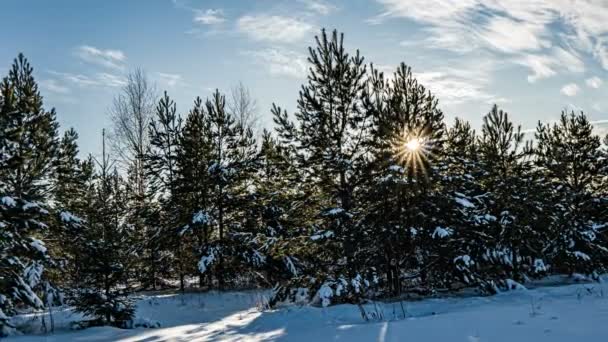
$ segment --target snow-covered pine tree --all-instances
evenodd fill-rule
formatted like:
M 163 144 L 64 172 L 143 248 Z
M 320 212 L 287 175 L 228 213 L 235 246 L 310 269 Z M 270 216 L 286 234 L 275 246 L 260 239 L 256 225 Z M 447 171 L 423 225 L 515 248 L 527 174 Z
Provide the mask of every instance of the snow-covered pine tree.
M 78 156 L 79 150 L 77 142 L 78 138 L 78 134 L 72 127 L 64 133 L 60 142 L 57 157 L 55 161 L 54 186 L 54 205 L 61 210 L 66 210 L 77 216 L 82 216 L 90 206 L 87 202 L 90 193 L 90 182 L 91 176 L 94 171 L 94 163 L 92 159 L 81 160 Z
M 608 255 L 607 243 L 598 231 L 608 220 L 595 214 L 601 212 L 602 201 L 593 188 L 601 181 L 601 145 L 600 138 L 593 133 L 593 127 L 583 113 L 578 114 L 562 112 L 559 122 L 552 126 L 539 123 L 536 134 L 537 145 L 535 150 L 538 164 L 542 169 L 554 195 L 547 198 L 546 207 L 553 217 L 549 241 L 555 242 L 546 249 L 552 253 L 553 267 L 558 271 L 570 273 L 576 272 L 593 274 L 601 269 Z
M 153 118 L 150 123 L 149 132 L 150 146 L 146 156 L 146 169 L 151 181 L 151 190 L 159 206 L 151 218 L 154 222 L 149 222 L 148 226 L 157 228 L 156 232 L 148 238 L 147 257 L 144 266 L 149 277 L 147 286 L 153 289 L 157 287 L 160 274 L 169 275 L 170 265 L 176 263 L 173 259 L 175 247 L 176 230 L 179 222 L 179 212 L 176 199 L 177 193 L 177 169 L 179 142 L 181 137 L 182 123 L 181 117 L 176 113 L 176 104 L 165 92 L 159 101 Z
M 126 327 L 134 312 L 133 302 L 129 297 L 130 287 L 128 281 L 137 246 L 134 242 L 134 233 L 130 225 L 126 222 L 127 196 L 124 181 L 113 166 L 105 147 L 105 131 L 103 137 L 103 149 L 102 160 L 98 162 L 98 171 L 92 203 L 86 214 L 83 231 L 83 242 L 79 249 L 77 257 L 82 266 L 79 272 L 79 280 L 74 300 L 74 305 L 77 311 L 97 319 L 90 324 L 107 324 Z
M 428 279 L 428 259 L 422 248 L 428 248 L 437 227 L 448 233 L 453 229 L 445 226 L 437 216 L 441 214 L 433 209 L 438 204 L 436 191 L 437 173 L 436 163 L 441 154 L 445 131 L 442 113 L 434 96 L 414 78 L 410 68 L 402 63 L 397 69 L 390 82 L 384 80 L 384 76 L 373 69 L 372 73 L 370 97 L 366 102 L 366 109 L 373 125 L 372 135 L 367 143 L 372 149 L 372 157 L 369 161 L 368 174 L 364 188 L 365 201 L 360 210 L 366 216 L 356 231 L 366 234 L 360 238 L 366 240 L 362 247 L 368 250 L 360 255 L 372 263 L 367 267 L 376 268 L 381 274 L 388 295 L 400 295 L 402 288 L 402 278 L 410 271 L 409 279 Z M 418 245 L 423 240 L 428 240 L 426 246 Z
M 53 206 L 59 216 L 58 220 L 59 224 L 55 225 L 50 247 L 54 251 L 55 259 L 59 262 L 61 275 L 56 277 L 62 279 L 67 287 L 72 287 L 79 277 L 77 272 L 81 266 L 77 257 L 79 245 L 83 242 L 82 221 L 91 206 L 93 191 L 94 163 L 92 157 L 82 161 L 78 157 L 78 147 L 77 143 L 78 135 L 74 129 L 69 129 L 64 134 L 60 142 L 57 157 L 55 161 L 54 186 L 53 196 L 54 200 Z
M 47 198 L 57 143 L 57 127 L 54 110 L 46 111 L 43 107 L 43 102 L 33 75 L 33 70 L 25 57 L 19 53 L 7 75 L 0 84 L 0 336 L 7 335 L 12 328 L 8 318 L 16 312 L 16 307 L 40 309 L 47 304 L 48 298 L 44 299 L 44 289 L 52 289 L 44 278 L 43 269 L 52 262 L 42 239 L 48 230 L 49 214 L 43 207 Z
M 184 278 L 187 273 L 199 273 L 199 285 L 203 287 L 205 277 L 210 280 L 209 274 L 195 271 L 197 263 L 208 249 L 211 237 L 212 221 L 210 178 L 209 168 L 211 164 L 212 154 L 210 123 L 207 117 L 202 99 L 196 97 L 193 107 L 187 115 L 179 142 L 177 165 L 177 195 L 175 199 L 179 213 L 175 234 L 171 240 L 175 256 L 176 268 L 179 274 L 180 288 L 184 290 Z
M 3 134 L 6 138 L 6 146 L 2 146 L 6 156 L 4 162 L 6 166 L 1 171 L 0 176 L 11 190 L 15 196 L 35 200 L 46 199 L 51 183 L 49 178 L 53 168 L 52 160 L 55 156 L 58 142 L 57 133 L 58 124 L 55 118 L 55 110 L 46 111 L 43 107 L 43 102 L 33 75 L 33 69 L 25 57 L 21 53 L 14 62 L 8 76 L 2 83 L 2 122 Z
M 279 283 L 284 287 L 288 281 L 299 279 L 304 273 L 301 269 L 307 265 L 302 262 L 314 256 L 307 253 L 313 249 L 306 248 L 302 241 L 313 242 L 298 228 L 306 226 L 305 218 L 312 214 L 305 211 L 309 210 L 305 204 L 307 197 L 300 184 L 293 151 L 289 147 L 282 144 L 265 129 L 262 134 L 259 155 L 259 166 L 255 179 L 255 196 L 254 206 L 252 211 L 256 217 L 258 226 L 256 239 L 259 250 L 266 257 L 264 282 L 271 285 Z
M 364 162 L 365 148 L 363 143 L 368 130 L 368 123 L 361 104 L 365 87 L 366 68 L 358 51 L 352 55 L 347 52 L 343 44 L 343 35 L 334 30 L 330 35 L 324 29 L 316 38 L 316 46 L 309 48 L 310 73 L 308 77 L 308 83 L 303 86 L 298 98 L 298 109 L 295 114 L 295 125 L 284 116 L 279 117 L 279 128 L 284 134 L 279 137 L 298 149 L 298 167 L 302 172 L 301 182 L 309 182 L 314 189 L 309 193 L 320 196 L 313 201 L 317 203 L 315 216 L 317 221 L 313 227 L 313 236 L 323 236 L 315 241 L 324 247 L 319 249 L 324 261 L 314 266 L 317 288 L 324 282 L 324 278 L 336 280 L 342 275 L 346 277 L 355 277 L 357 270 L 354 259 L 358 244 L 354 237 L 354 226 L 357 203 L 354 192 L 361 181 L 359 171 Z
M 226 280 L 226 274 L 236 270 L 243 260 L 247 261 L 254 266 L 263 262 L 256 250 L 248 247 L 250 234 L 244 235 L 243 223 L 245 219 L 243 215 L 246 211 L 248 188 L 251 183 L 251 177 L 256 169 L 257 157 L 255 142 L 251 128 L 241 127 L 226 110 L 225 97 L 216 90 L 211 99 L 206 102 L 206 112 L 210 136 L 211 150 L 211 164 L 208 169 L 209 175 L 209 189 L 211 193 L 211 206 L 217 234 L 215 241 L 211 244 L 203 255 L 199 263 L 199 270 L 202 274 L 213 264 L 219 288 L 223 288 Z
M 493 279 L 501 281 L 510 278 L 520 281 L 525 279 L 526 269 L 530 267 L 540 255 L 540 251 L 532 247 L 537 238 L 538 233 L 537 228 L 543 208 L 534 194 L 542 196 L 542 192 L 535 180 L 530 168 L 529 151 L 528 145 L 524 146 L 524 136 L 519 126 L 514 126 L 506 113 L 495 105 L 483 120 L 482 131 L 478 144 L 484 175 L 481 179 L 481 185 L 486 197 L 487 212 L 483 215 L 488 218 L 484 233 L 493 237 L 493 242 L 485 246 L 486 250 L 482 260 L 478 260 L 478 268 L 482 269 L 483 278 L 487 279 L 485 290 L 492 291 Z
M 608 241 L 608 133 L 602 141 L 602 146 L 600 155 L 597 160 L 599 173 L 599 179 L 595 186 L 595 190 L 594 192 L 598 199 L 597 211 L 595 213 L 596 217 L 601 218 L 597 221 L 605 223 L 599 223 L 597 229 L 602 235 L 605 241 Z M 608 265 L 608 260 L 605 260 L 603 264 Z M 608 247 L 606 243 L 605 247 Z
M 439 229 L 433 238 L 434 243 L 428 244 L 431 249 L 430 254 L 434 256 L 435 261 L 432 267 L 437 283 L 451 289 L 457 289 L 464 286 L 478 286 L 483 280 L 478 273 L 476 264 L 482 260 L 482 256 L 486 251 L 485 246 L 491 244 L 493 240 L 486 230 L 487 222 L 493 220 L 492 216 L 486 215 L 486 197 L 480 185 L 480 180 L 484 175 L 479 159 L 476 133 L 469 123 L 457 118 L 454 124 L 446 133 L 445 143 L 442 158 L 437 161 L 437 169 L 440 179 L 439 193 L 437 197 L 438 212 L 432 214 L 443 222 L 446 227 L 451 227 L 450 236 L 439 237 Z
M 135 239 L 133 243 L 136 248 L 132 251 L 136 256 L 135 261 L 136 263 L 131 270 L 131 276 L 139 282 L 138 286 L 143 289 L 153 288 L 158 280 L 156 267 L 161 266 L 152 261 L 157 262 L 160 254 L 159 245 L 159 235 L 160 231 L 158 219 L 158 203 L 154 201 L 154 197 L 155 193 L 151 190 L 149 176 L 145 171 L 143 175 L 139 175 L 135 164 L 129 164 L 127 168 L 125 178 L 120 177 L 124 185 L 122 195 L 125 201 L 125 210 L 124 222 Z M 144 183 L 144 193 L 140 192 L 140 177 L 143 177 Z

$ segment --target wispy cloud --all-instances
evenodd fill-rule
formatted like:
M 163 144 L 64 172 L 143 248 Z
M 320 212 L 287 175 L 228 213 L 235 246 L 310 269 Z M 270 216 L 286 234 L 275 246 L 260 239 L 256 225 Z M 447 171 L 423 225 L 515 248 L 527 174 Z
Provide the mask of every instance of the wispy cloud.
M 223 10 L 219 9 L 208 9 L 203 11 L 201 10 L 195 10 L 195 15 L 193 21 L 200 24 L 207 25 L 215 25 L 223 23 L 227 20 L 224 16 Z
M 580 73 L 585 71 L 585 65 L 581 58 L 577 53 L 560 48 L 553 49 L 551 54 L 525 54 L 520 57 L 515 58 L 514 62 L 530 69 L 531 74 L 529 74 L 527 78 L 530 83 L 533 83 L 541 79 L 547 78 L 557 74 L 557 70 L 562 68 L 575 73 Z
M 592 77 L 591 77 L 585 80 L 585 82 L 588 87 L 596 89 L 600 87 L 603 83 L 602 79 L 596 76 Z
M 554 63 L 554 60 L 548 56 L 538 55 L 526 55 L 521 58 L 516 60 L 516 63 L 523 65 L 530 69 L 531 74 L 527 76 L 527 80 L 531 83 L 533 83 L 540 79 L 546 78 L 557 74 L 553 67 Z
M 124 86 L 128 83 L 127 82 L 124 77 L 121 76 L 108 73 L 98 73 L 95 75 L 96 79 L 100 85 L 111 87 L 120 87 Z
M 508 17 L 498 17 L 489 21 L 484 28 L 477 31 L 479 42 L 494 50 L 506 53 L 515 53 L 523 51 L 535 51 L 545 47 L 551 47 L 551 42 L 545 38 L 547 33 L 545 28 L 542 24 L 522 22 Z
M 530 68 L 532 72 L 527 79 L 532 82 L 561 73 L 565 70 L 571 72 L 579 72 L 585 69 L 582 55 L 591 57 L 608 70 L 608 25 L 608 7 L 603 0 L 572 1 L 568 0 L 539 0 L 517 1 L 481 0 L 375 0 L 383 6 L 384 11 L 372 19 L 373 24 L 397 17 L 406 18 L 420 24 L 425 33 L 424 46 L 464 54 L 476 52 L 482 50 L 491 52 L 495 58 L 502 60 L 506 57 L 517 64 Z
M 181 75 L 177 74 L 158 72 L 157 75 L 159 79 L 159 81 L 165 85 L 170 88 L 172 88 L 184 82 L 183 78 Z
M 308 66 L 306 59 L 306 57 L 292 51 L 278 48 L 270 48 L 254 51 L 245 51 L 244 54 L 253 57 L 257 63 L 268 68 L 271 75 L 292 77 L 293 78 L 302 79 L 306 77 Z
M 337 7 L 324 1 L 318 0 L 299 0 L 299 2 L 303 3 L 309 10 L 318 13 L 316 14 L 324 15 L 324 16 L 329 14 L 337 9 Z
M 305 37 L 314 26 L 304 21 L 295 18 L 282 16 L 256 15 L 245 15 L 238 19 L 237 24 L 237 29 L 242 33 L 257 41 L 278 42 L 284 43 L 297 41 Z
M 491 76 L 495 67 L 493 63 L 489 62 L 477 62 L 477 69 L 466 65 L 459 65 L 451 67 L 442 67 L 435 70 L 419 72 L 413 71 L 419 82 L 432 92 L 440 99 L 440 103 L 450 105 L 468 102 L 498 103 L 509 102 L 504 98 L 488 92 L 489 85 L 492 81 Z
M 120 70 L 124 70 L 124 63 L 126 60 L 126 55 L 121 50 L 105 49 L 101 49 L 91 46 L 87 45 L 83 45 L 75 48 L 75 54 L 82 60 L 86 62 L 102 66 L 108 68 Z
M 561 93 L 566 96 L 570 97 L 575 96 L 580 92 L 580 87 L 575 83 L 571 83 L 564 85 L 561 89 Z
M 52 70 L 48 72 L 61 80 L 66 83 L 70 83 L 78 87 L 88 87 L 92 86 L 101 87 L 120 87 L 126 85 L 126 79 L 122 76 L 104 72 L 95 73 L 91 75 L 78 74 L 62 72 L 52 71 Z
M 39 82 L 39 83 L 43 91 L 58 94 L 64 94 L 62 95 L 68 94 L 71 92 L 69 88 L 67 86 L 63 85 L 58 81 L 54 79 L 46 79 Z

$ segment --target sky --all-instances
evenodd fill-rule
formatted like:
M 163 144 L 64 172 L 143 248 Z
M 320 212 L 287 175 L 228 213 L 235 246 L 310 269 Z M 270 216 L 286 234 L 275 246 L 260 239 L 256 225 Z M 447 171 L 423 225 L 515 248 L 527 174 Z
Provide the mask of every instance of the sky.
M 603 135 L 608 131 L 608 0 L 253 0 L 175 0 L 83 1 L 3 0 L 0 12 L 0 75 L 6 75 L 13 60 L 20 51 L 30 60 L 47 108 L 55 107 L 62 129 L 73 127 L 80 133 L 81 154 L 100 152 L 102 128 L 111 126 L 108 114 L 113 98 L 125 83 L 125 73 L 142 67 L 159 92 L 165 89 L 178 105 L 178 111 L 185 115 L 196 97 L 208 98 L 215 88 L 225 92 L 242 81 L 257 101 L 262 127 L 272 127 L 270 108 L 274 102 L 292 113 L 297 109 L 298 90 L 306 81 L 308 48 L 322 28 L 344 32 L 346 48 L 353 52 L 358 49 L 368 63 L 390 73 L 403 61 L 410 66 L 420 82 L 437 96 L 448 125 L 457 117 L 469 120 L 477 129 L 494 102 L 525 130 L 533 131 L 539 121 L 554 122 L 563 110 L 583 111 Z

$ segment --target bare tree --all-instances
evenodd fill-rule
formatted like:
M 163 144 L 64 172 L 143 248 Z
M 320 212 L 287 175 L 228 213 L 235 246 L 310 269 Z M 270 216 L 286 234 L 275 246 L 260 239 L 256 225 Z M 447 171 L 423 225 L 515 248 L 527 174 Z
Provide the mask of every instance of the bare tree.
M 110 112 L 113 125 L 112 136 L 114 149 L 124 166 L 131 169 L 135 178 L 137 195 L 143 195 L 145 190 L 144 171 L 144 157 L 149 146 L 148 127 L 153 115 L 156 98 L 156 93 L 154 86 L 150 84 L 144 71 L 138 68 L 127 74 L 126 84 L 114 99 Z
M 227 102 L 227 107 L 228 111 L 238 124 L 245 129 L 251 128 L 254 133 L 258 132 L 259 118 L 257 105 L 257 101 L 253 98 L 249 89 L 241 81 L 236 86 L 231 89 L 229 98 Z

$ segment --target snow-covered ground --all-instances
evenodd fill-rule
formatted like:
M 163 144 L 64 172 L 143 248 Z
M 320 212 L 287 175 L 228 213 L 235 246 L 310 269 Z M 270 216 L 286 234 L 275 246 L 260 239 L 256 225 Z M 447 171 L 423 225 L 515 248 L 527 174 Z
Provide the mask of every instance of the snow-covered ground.
M 490 297 L 447 298 L 408 302 L 399 303 L 369 304 L 365 308 L 370 312 L 381 312 L 384 319 L 371 322 L 363 321 L 358 307 L 353 305 L 338 305 L 325 308 L 292 305 L 275 310 L 260 312 L 255 307 L 261 296 L 260 292 L 243 292 L 145 296 L 138 301 L 137 320 L 160 321 L 162 328 L 125 330 L 108 327 L 100 327 L 77 331 L 66 330 L 68 322 L 79 318 L 66 310 L 54 314 L 59 330 L 53 335 L 33 335 L 10 337 L 7 342 L 41 341 L 143 341 L 148 342 L 171 341 L 291 341 L 319 342 L 324 341 L 456 341 L 471 342 L 481 341 L 506 342 L 524 341 L 579 342 L 608 342 L 608 284 L 584 284 L 511 291 Z

